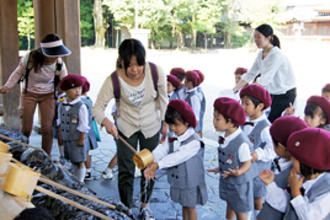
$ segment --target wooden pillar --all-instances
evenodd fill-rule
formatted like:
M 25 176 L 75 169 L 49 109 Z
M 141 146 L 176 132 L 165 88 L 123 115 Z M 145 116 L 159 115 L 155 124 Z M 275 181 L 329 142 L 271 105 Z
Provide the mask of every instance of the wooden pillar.
M 7 80 L 12 71 L 15 69 L 18 64 L 19 58 L 18 50 L 19 50 L 18 36 L 17 25 L 17 0 L 1 0 L 0 5 L 0 69 L 1 85 L 3 85 Z M 4 118 L 3 118 L 5 125 L 11 128 L 15 129 L 19 129 L 20 127 L 19 111 L 18 110 L 19 105 L 20 89 L 17 84 L 8 94 L 2 95 L 4 110 Z
M 79 0 L 46 0 L 34 0 L 35 23 L 36 27 L 36 46 L 37 48 L 41 40 L 46 34 L 54 32 L 58 34 L 62 38 L 64 43 L 73 53 L 69 56 L 64 58 L 64 60 L 70 73 L 74 73 L 81 74 L 80 51 L 81 42 L 80 35 L 80 7 Z

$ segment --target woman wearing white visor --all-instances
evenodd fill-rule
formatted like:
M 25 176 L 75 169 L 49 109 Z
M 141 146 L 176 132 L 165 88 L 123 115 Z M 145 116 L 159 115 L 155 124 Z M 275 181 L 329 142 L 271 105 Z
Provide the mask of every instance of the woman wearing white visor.
M 57 85 L 61 78 L 67 75 L 67 69 L 60 57 L 62 57 L 70 55 L 71 51 L 63 45 L 62 40 L 55 34 L 48 34 L 43 38 L 39 48 L 32 50 L 23 57 L 16 68 L 11 74 L 6 83 L 2 86 L 0 86 L 0 93 L 8 93 L 10 89 L 14 87 L 18 82 L 22 82 L 22 91 L 20 105 L 21 129 L 22 133 L 28 138 L 30 137 L 33 125 L 33 116 L 38 103 L 41 119 L 42 148 L 49 156 L 51 153 L 53 139 L 52 132 L 52 123 L 55 112 L 55 93 Z

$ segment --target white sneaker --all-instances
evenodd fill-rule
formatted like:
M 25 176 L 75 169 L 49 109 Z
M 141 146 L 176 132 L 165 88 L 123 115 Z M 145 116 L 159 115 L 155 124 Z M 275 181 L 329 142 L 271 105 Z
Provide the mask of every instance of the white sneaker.
M 135 166 L 135 170 L 134 177 L 136 178 L 141 177 L 141 171 L 136 167 Z
M 105 179 L 112 179 L 113 177 L 113 172 L 111 168 L 106 168 L 102 173 L 102 177 Z

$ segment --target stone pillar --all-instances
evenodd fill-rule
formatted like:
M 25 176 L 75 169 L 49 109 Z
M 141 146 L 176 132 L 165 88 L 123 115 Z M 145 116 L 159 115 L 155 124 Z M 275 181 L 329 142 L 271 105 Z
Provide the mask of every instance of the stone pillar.
M 1 0 L 0 7 L 0 74 L 1 80 L 0 84 L 3 85 L 7 80 L 12 72 L 18 64 L 19 58 L 18 50 L 19 50 L 18 38 L 17 23 L 17 0 Z M 19 129 L 20 127 L 19 111 L 18 110 L 19 105 L 20 89 L 17 84 L 8 94 L 2 95 L 4 110 L 4 124 L 8 127 L 15 129 Z
M 34 0 L 35 23 L 36 37 L 36 47 L 39 47 L 39 43 L 46 34 L 51 33 L 56 33 L 62 38 L 64 43 L 73 53 L 69 56 L 64 58 L 64 60 L 70 73 L 74 73 L 81 74 L 80 53 L 81 40 L 80 37 L 80 7 L 79 0 L 46 0 Z

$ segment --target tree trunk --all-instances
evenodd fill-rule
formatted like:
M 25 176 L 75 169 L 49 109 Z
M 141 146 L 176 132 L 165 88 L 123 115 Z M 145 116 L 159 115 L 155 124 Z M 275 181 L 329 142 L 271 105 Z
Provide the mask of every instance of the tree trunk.
M 94 46 L 97 47 L 104 47 L 105 45 L 105 35 L 106 29 L 104 26 L 103 20 L 102 5 L 102 0 L 94 0 L 94 9 L 93 14 L 95 30 L 95 42 Z
M 205 31 L 204 36 L 204 40 L 205 44 L 204 42 L 204 48 L 207 49 L 208 47 L 208 41 L 207 34 Z
M 196 35 L 197 37 L 197 31 L 195 30 L 194 29 L 191 33 L 191 48 L 195 49 L 196 47 L 196 43 L 197 39 Z
M 224 47 L 226 48 L 230 48 L 231 46 L 231 40 L 230 42 L 231 37 L 231 33 L 229 32 L 225 32 L 224 35 Z
M 31 39 L 30 34 L 27 34 L 28 48 L 28 50 L 31 50 Z

